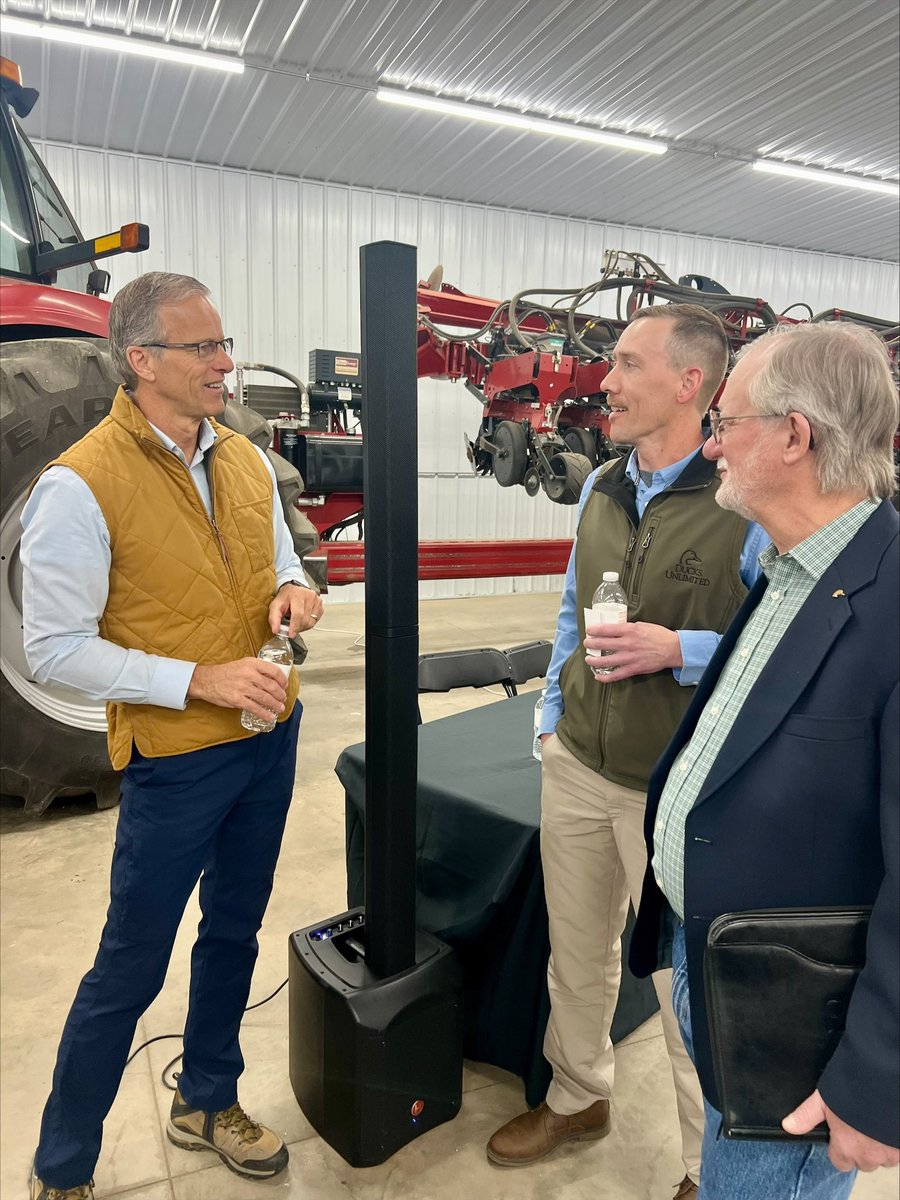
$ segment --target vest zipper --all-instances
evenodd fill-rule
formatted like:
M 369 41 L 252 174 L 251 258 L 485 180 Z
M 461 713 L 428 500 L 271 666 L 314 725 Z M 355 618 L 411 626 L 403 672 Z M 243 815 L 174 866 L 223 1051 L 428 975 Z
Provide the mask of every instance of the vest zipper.
M 627 596 L 631 599 L 632 579 L 636 585 L 642 573 L 638 570 L 642 565 L 656 529 L 655 525 L 650 526 L 645 537 L 640 542 L 640 552 L 632 571 L 631 566 L 632 556 L 641 534 L 644 521 L 657 497 L 653 497 L 645 507 L 643 516 L 640 520 L 638 527 L 631 535 L 626 551 L 620 583 Z M 605 766 L 606 760 L 604 740 L 601 735 L 606 726 L 608 712 L 612 699 L 611 690 L 618 685 L 614 683 L 606 684 L 595 683 L 603 688 L 603 693 L 600 698 L 597 733 L 597 752 L 601 766 Z
M 228 574 L 238 613 L 250 647 L 250 653 L 255 656 L 259 652 L 236 585 L 236 578 L 230 563 L 224 541 L 215 519 L 215 497 L 212 465 L 221 441 L 217 438 L 207 453 L 207 475 L 210 491 L 210 503 L 211 513 L 207 512 L 187 464 L 155 439 L 145 439 L 156 450 L 166 455 L 187 473 L 194 497 L 204 517 L 209 521 L 217 542 L 224 565 Z
M 228 555 L 225 543 L 215 519 L 215 491 L 213 473 L 214 460 L 220 443 L 218 438 L 213 444 L 206 456 L 207 466 L 207 476 L 210 492 L 210 509 L 209 520 L 216 537 L 222 558 L 231 582 L 232 590 L 241 620 L 251 648 L 251 654 L 256 655 L 258 651 L 248 619 L 238 590 L 235 576 Z

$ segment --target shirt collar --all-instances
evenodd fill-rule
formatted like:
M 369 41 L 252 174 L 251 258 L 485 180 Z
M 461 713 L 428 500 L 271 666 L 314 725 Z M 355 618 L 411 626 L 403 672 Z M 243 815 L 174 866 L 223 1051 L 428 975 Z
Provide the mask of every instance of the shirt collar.
M 651 482 L 643 486 L 658 488 L 667 487 L 675 481 L 696 455 L 702 445 L 702 441 L 698 447 L 681 460 L 652 473 Z M 633 449 L 626 464 L 625 473 L 638 487 L 643 483 L 638 461 L 637 449 Z
M 779 555 L 774 545 L 769 545 L 759 556 L 760 565 L 769 579 L 777 562 L 793 561 L 815 580 L 819 580 L 857 533 L 878 505 L 875 500 L 865 499 L 832 521 L 818 529 L 789 551 Z
M 199 427 L 197 453 L 192 463 L 187 465 L 192 466 L 199 462 L 217 439 L 217 434 L 208 420 L 204 418 Z M 186 462 L 185 456 L 175 442 L 152 423 L 148 422 L 165 448 L 174 453 Z

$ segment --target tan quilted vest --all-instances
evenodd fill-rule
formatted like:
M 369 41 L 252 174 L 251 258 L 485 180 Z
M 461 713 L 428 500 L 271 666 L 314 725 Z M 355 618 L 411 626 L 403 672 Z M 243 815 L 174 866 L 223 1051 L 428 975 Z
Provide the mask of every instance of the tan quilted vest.
M 100 507 L 110 533 L 111 559 L 108 600 L 99 625 L 101 637 L 126 648 L 212 666 L 255 654 L 271 634 L 266 613 L 276 589 L 272 519 L 273 491 L 270 477 L 252 444 L 214 421 L 217 440 L 206 455 L 215 524 L 209 518 L 185 463 L 164 447 L 143 415 L 120 387 L 108 416 L 51 464 L 71 468 L 88 484 Z M 130 761 L 133 743 L 147 757 L 170 756 L 253 736 L 240 725 L 240 712 L 191 699 L 183 711 L 153 705 L 110 702 L 107 706 L 109 755 L 114 768 L 121 769 Z M 293 671 L 282 721 L 290 715 L 299 687 Z

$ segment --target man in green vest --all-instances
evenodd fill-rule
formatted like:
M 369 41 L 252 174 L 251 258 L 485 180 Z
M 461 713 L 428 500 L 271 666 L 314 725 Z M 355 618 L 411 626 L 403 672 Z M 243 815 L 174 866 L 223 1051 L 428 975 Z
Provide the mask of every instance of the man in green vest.
M 542 744 L 542 858 L 552 946 L 547 978 L 552 1008 L 543 1049 L 554 1073 L 545 1103 L 505 1124 L 488 1142 L 488 1158 L 499 1166 L 523 1166 L 543 1159 L 565 1141 L 602 1138 L 609 1132 L 614 1063 L 610 1032 L 621 976 L 621 942 L 630 898 L 637 907 L 646 863 L 643 828 L 647 781 L 653 765 L 670 738 L 719 639 L 758 574 L 757 555 L 769 541 L 762 529 L 716 505 L 717 475 L 702 454 L 702 420 L 724 376 L 728 359 L 728 340 L 720 319 L 696 304 L 673 304 L 639 308 L 618 341 L 606 382 L 612 440 L 635 447 L 629 455 L 599 467 L 586 481 L 579 504 L 577 532 L 565 581 L 540 728 Z M 697 1195 L 704 1116 L 699 1086 L 672 1012 L 670 971 L 654 975 L 675 1085 L 685 1173 L 676 1190 L 676 1200 Z M 605 571 L 617 571 L 628 603 L 628 624 L 585 626 L 585 614 Z
M 257 934 L 267 905 L 293 787 L 299 719 L 296 672 L 257 657 L 260 646 L 284 625 L 291 636 L 316 625 L 323 603 L 307 583 L 284 519 L 272 467 L 261 450 L 214 419 L 223 412 L 232 347 L 205 285 L 190 277 L 151 271 L 117 293 L 110 312 L 110 351 L 123 380 L 107 417 L 42 472 L 22 513 L 24 647 L 36 680 L 61 683 L 106 702 L 111 765 L 124 771 L 108 912 L 94 965 L 81 982 L 62 1035 L 31 1179 L 30 1200 L 90 1200 L 104 1121 L 118 1090 L 138 1020 L 160 990 L 186 903 L 198 881 L 202 918 L 193 951 L 182 1070 L 167 1126 L 168 1139 L 184 1149 L 211 1151 L 245 1179 L 267 1179 L 286 1169 L 289 1154 L 280 1135 L 250 1119 L 237 1100 L 237 1082 L 244 1066 L 238 1038 L 258 949 Z M 257 733 L 242 723 L 242 710 L 275 728 Z

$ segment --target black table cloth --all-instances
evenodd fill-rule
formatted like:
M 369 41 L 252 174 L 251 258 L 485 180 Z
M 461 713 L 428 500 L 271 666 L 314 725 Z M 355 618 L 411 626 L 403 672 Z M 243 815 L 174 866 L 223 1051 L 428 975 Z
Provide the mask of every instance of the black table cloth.
M 417 923 L 454 947 L 463 965 L 466 1019 L 465 1056 L 506 1068 L 524 1079 L 527 1102 L 533 1106 L 544 1099 L 551 1072 L 541 1050 L 549 1009 L 546 970 L 550 946 L 539 849 L 540 765 L 532 756 L 534 692 L 425 724 L 418 729 L 417 867 Z M 358 744 L 343 751 L 335 767 L 346 793 L 348 906 L 364 903 L 365 744 Z M 659 1009 L 650 980 L 636 980 L 625 968 L 612 1033 L 613 1043 L 620 1040 Z M 632 919 L 631 913 L 622 944 L 626 962 Z

